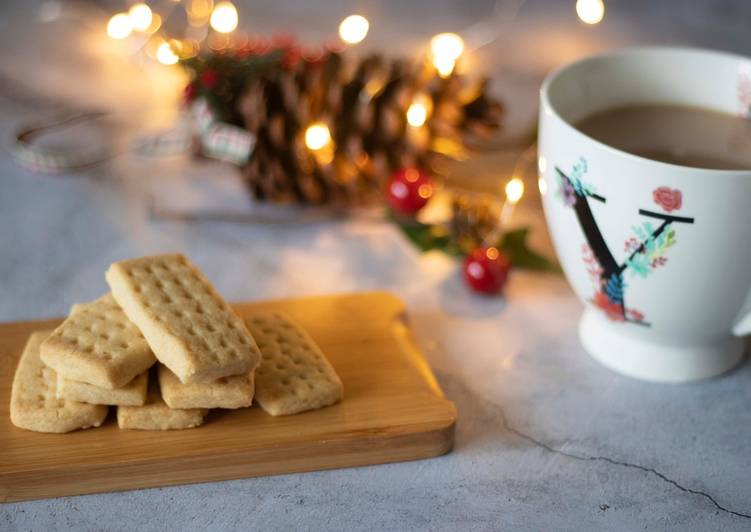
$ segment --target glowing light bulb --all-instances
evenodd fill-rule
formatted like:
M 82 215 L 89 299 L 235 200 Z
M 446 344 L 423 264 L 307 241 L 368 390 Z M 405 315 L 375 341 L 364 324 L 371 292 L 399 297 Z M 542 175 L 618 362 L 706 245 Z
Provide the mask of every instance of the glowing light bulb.
M 231 2 L 224 1 L 217 3 L 211 14 L 210 20 L 210 24 L 213 29 L 220 33 L 230 33 L 237 28 L 239 19 L 237 9 Z
M 579 18 L 584 23 L 592 25 L 597 24 L 603 20 L 605 8 L 602 0 L 577 0 L 576 5 L 576 11 Z
M 456 62 L 452 60 L 445 58 L 437 58 L 433 57 L 433 64 L 436 70 L 440 77 L 445 78 L 449 77 L 455 68 Z
M 369 21 L 364 17 L 360 15 L 351 15 L 342 20 L 339 26 L 339 35 L 341 40 L 349 44 L 357 44 L 364 40 L 369 30 Z
M 430 45 L 432 63 L 440 76 L 446 78 L 453 72 L 457 61 L 464 51 L 464 43 L 461 37 L 454 33 L 443 33 L 435 35 L 431 40 Z
M 108 36 L 114 39 L 123 39 L 129 36 L 132 31 L 132 26 L 131 21 L 128 15 L 124 13 L 119 13 L 111 17 L 107 25 L 107 32 Z
M 152 12 L 148 5 L 141 3 L 133 4 L 128 12 L 128 16 L 133 29 L 140 32 L 144 32 L 150 28 L 152 21 Z
M 417 94 L 409 107 L 406 114 L 407 121 L 410 126 L 417 128 L 424 125 L 432 110 L 432 102 L 428 96 L 424 94 Z
M 178 63 L 179 57 L 175 53 L 170 43 L 166 42 L 162 42 L 158 47 L 156 53 L 157 60 L 161 63 L 165 65 L 172 65 Z
M 310 150 L 317 151 L 323 149 L 331 143 L 331 137 L 329 129 L 323 122 L 317 122 L 310 125 L 305 132 L 305 144 Z
M 507 202 L 512 205 L 514 205 L 519 202 L 524 192 L 524 184 L 522 180 L 518 177 L 514 177 L 510 180 L 509 180 L 505 187 L 505 191 Z
M 431 40 L 430 45 L 432 56 L 435 57 L 443 58 L 455 61 L 460 57 L 464 50 L 464 43 L 462 38 L 458 35 L 454 33 L 442 33 L 434 36 Z

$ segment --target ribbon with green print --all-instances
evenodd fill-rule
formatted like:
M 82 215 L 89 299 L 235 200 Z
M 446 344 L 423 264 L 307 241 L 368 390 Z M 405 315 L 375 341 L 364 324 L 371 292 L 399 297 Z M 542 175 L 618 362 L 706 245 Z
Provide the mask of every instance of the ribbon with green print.
M 247 130 L 218 121 L 205 100 L 199 98 L 175 127 L 158 133 L 139 136 L 132 142 L 128 151 L 145 156 L 162 156 L 178 154 L 188 151 L 196 139 L 204 156 L 241 166 L 247 163 L 255 147 L 255 136 Z M 18 128 L 14 136 L 11 152 L 20 165 L 36 173 L 53 174 L 79 171 L 105 162 L 118 155 L 112 146 L 93 146 L 75 149 L 39 145 L 39 139 L 43 134 L 84 122 L 99 120 L 107 116 L 105 111 L 85 111 L 76 113 L 65 113 L 42 122 L 26 124 Z

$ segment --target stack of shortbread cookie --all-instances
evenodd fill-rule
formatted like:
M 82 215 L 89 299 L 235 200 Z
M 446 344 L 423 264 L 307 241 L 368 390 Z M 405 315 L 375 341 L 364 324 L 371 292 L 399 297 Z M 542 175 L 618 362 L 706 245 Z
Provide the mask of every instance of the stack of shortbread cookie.
M 319 348 L 304 330 L 279 313 L 255 314 L 243 322 L 198 269 L 180 253 L 114 262 L 105 275 L 112 292 L 90 303 L 74 305 L 67 319 L 56 330 L 32 333 L 17 367 L 11 394 L 11 420 L 17 427 L 42 432 L 63 432 L 102 425 L 110 405 L 117 407 L 117 422 L 121 429 L 163 430 L 191 428 L 202 424 L 209 408 L 235 409 L 250 406 L 254 398 L 271 415 L 293 414 L 334 404 L 342 398 L 342 382 Z

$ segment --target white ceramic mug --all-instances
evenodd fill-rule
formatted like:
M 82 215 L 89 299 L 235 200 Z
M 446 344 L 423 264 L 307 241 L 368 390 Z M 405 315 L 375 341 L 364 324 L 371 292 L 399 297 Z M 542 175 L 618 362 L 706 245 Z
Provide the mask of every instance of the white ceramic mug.
M 716 170 L 685 167 L 650 160 L 615 149 L 579 132 L 572 124 L 592 113 L 612 107 L 643 103 L 692 105 L 751 117 L 751 60 L 726 53 L 680 48 L 634 48 L 591 57 L 564 67 L 549 75 L 542 86 L 539 131 L 539 155 L 540 187 L 548 226 L 566 277 L 586 308 L 579 325 L 579 336 L 586 350 L 603 364 L 626 375 L 653 381 L 680 382 L 710 377 L 725 372 L 741 360 L 744 349 L 740 336 L 751 332 L 751 171 Z

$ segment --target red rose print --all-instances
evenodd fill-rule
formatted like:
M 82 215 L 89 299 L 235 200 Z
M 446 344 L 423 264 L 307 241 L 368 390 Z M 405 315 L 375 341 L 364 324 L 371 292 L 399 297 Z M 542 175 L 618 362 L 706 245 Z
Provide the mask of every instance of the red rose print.
M 681 209 L 682 204 L 682 194 L 680 190 L 676 189 L 671 189 L 667 187 L 659 187 L 653 191 L 653 198 L 656 204 L 660 205 L 666 212 L 670 212 Z

